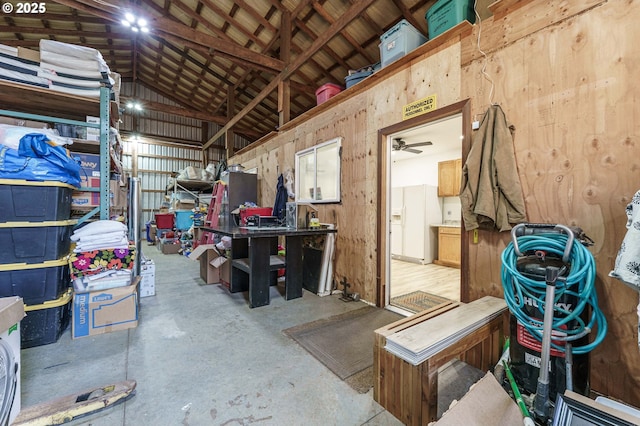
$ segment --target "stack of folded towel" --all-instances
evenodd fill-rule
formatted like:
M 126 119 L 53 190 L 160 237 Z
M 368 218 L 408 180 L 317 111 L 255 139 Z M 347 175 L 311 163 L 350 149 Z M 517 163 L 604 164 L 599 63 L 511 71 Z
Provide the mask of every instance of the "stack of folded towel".
M 129 241 L 127 235 L 127 226 L 120 222 L 109 220 L 99 220 L 74 231 L 70 238 L 76 245 L 74 252 L 78 253 L 97 250 L 108 249 L 127 249 L 129 246 Z

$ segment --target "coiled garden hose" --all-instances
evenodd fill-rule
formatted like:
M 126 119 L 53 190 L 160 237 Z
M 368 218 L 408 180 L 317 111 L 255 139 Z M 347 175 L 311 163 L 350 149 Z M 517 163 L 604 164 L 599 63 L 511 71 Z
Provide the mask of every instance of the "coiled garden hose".
M 554 311 L 552 347 L 564 353 L 564 346 L 557 345 L 553 341 L 572 342 L 573 355 L 589 353 L 604 340 L 607 330 L 607 320 L 599 308 L 595 286 L 595 260 L 586 247 L 579 243 L 573 243 L 569 258 L 570 271 L 566 277 L 557 281 L 553 306 Z M 541 315 L 546 308 L 545 297 L 547 282 L 533 279 L 522 274 L 517 268 L 518 258 L 513 241 L 504 250 L 501 257 L 502 263 L 501 275 L 505 301 L 510 311 L 518 320 L 538 341 L 542 341 L 543 321 L 528 315 L 525 310 L 525 297 L 534 300 Z M 561 233 L 541 233 L 532 235 L 525 235 L 517 238 L 517 245 L 521 253 L 538 251 L 562 257 L 566 247 L 568 236 Z M 578 304 L 570 311 L 557 303 L 564 295 L 575 296 Z M 576 345 L 575 341 L 590 333 L 597 325 L 597 333 L 592 342 L 581 346 Z M 591 315 L 588 324 L 581 318 L 582 312 L 589 307 L 591 308 Z M 576 327 L 565 326 L 574 321 L 578 323 Z

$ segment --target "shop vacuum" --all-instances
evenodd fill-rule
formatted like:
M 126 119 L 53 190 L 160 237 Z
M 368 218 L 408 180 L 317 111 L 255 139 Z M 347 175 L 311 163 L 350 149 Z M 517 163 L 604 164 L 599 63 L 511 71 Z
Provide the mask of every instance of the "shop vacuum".
M 514 380 L 522 395 L 530 395 L 529 400 L 534 419 L 539 424 L 546 424 L 552 416 L 556 396 L 570 390 L 585 395 L 589 394 L 589 352 L 604 340 L 607 329 L 606 320 L 598 306 L 595 284 L 595 261 L 586 246 L 594 244 L 580 229 L 557 224 L 527 224 L 516 225 L 511 232 L 511 241 L 502 254 L 502 282 L 505 300 L 510 311 L 510 336 L 509 349 L 510 367 Z M 549 367 L 541 369 L 542 364 Z

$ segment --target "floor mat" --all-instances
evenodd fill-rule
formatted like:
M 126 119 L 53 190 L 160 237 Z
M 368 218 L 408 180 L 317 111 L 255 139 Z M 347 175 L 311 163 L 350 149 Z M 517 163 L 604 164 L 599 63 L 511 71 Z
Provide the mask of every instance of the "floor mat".
M 366 370 L 372 367 L 373 361 L 374 330 L 404 317 L 399 314 L 379 308 L 371 307 L 366 307 L 342 314 L 282 330 L 285 334 L 295 340 L 312 355 L 348 384 L 361 393 L 367 392 L 373 385 L 373 374 L 368 374 Z
M 391 305 L 400 307 L 415 313 L 421 312 L 445 302 L 449 302 L 449 299 L 422 291 L 415 291 L 407 294 L 391 298 Z

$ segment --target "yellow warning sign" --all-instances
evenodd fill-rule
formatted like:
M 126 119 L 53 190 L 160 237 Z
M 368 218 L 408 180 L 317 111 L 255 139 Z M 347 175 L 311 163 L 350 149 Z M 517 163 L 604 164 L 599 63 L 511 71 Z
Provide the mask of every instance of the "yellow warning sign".
M 430 96 L 403 106 L 403 120 L 411 118 L 431 111 L 436 109 L 436 94 Z

